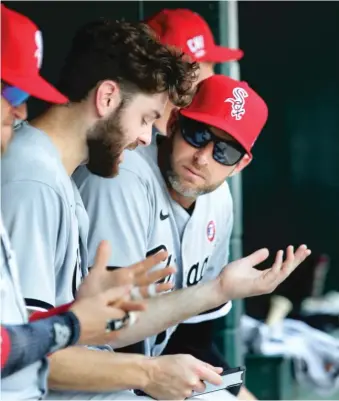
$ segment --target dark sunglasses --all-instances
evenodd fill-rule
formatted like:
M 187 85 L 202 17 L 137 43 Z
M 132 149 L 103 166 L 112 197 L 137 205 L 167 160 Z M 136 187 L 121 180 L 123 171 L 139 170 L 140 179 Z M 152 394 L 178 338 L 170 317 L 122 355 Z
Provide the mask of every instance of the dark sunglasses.
M 3 84 L 1 91 L 2 96 L 14 107 L 17 107 L 26 102 L 30 95 L 29 94 L 14 86 Z
M 213 153 L 213 159 L 217 162 L 225 166 L 233 166 L 239 162 L 246 153 L 245 149 L 237 142 L 231 140 L 221 139 L 212 133 L 205 124 L 196 121 L 182 116 L 179 117 L 179 125 L 182 136 L 185 141 L 192 146 L 198 149 L 205 147 L 211 142 L 214 142 Z

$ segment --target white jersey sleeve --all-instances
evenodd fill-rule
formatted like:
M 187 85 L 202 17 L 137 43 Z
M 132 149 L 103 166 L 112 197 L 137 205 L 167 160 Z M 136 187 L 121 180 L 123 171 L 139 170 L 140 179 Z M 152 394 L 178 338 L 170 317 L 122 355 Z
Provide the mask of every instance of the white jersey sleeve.
M 56 272 L 54 266 L 61 265 L 56 250 L 61 235 L 68 235 L 63 228 L 63 206 L 61 198 L 47 185 L 34 181 L 12 181 L 2 186 L 1 200 L 4 223 L 8 231 L 12 246 L 17 258 L 21 288 L 28 308 L 39 310 L 45 310 L 56 305 Z
M 109 262 L 110 266 L 124 267 L 135 263 L 145 258 L 147 251 L 148 238 L 151 222 L 151 205 L 145 183 L 133 172 L 124 168 L 120 168 L 119 175 L 113 179 L 105 179 L 89 173 L 86 167 L 81 167 L 74 175 L 74 179 L 77 184 L 85 206 L 89 215 L 90 227 L 88 240 L 89 256 L 89 266 L 93 264 L 97 247 L 102 240 L 107 240 L 111 243 L 112 252 Z

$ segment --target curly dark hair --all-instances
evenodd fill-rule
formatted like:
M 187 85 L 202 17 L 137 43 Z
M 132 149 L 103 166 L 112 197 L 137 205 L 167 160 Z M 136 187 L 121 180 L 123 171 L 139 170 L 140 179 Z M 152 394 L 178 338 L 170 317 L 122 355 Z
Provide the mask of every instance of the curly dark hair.
M 65 61 L 57 88 L 73 102 L 78 102 L 86 98 L 90 90 L 94 88 L 102 80 L 113 80 L 119 84 L 123 92 L 130 94 L 138 92 L 153 94 L 168 91 L 171 102 L 178 107 L 184 107 L 189 104 L 194 93 L 193 84 L 197 77 L 199 68 L 198 63 L 190 61 L 182 52 L 161 44 L 152 30 L 145 24 L 111 20 L 107 19 L 101 19 L 85 25 L 77 32 L 73 40 L 71 49 Z

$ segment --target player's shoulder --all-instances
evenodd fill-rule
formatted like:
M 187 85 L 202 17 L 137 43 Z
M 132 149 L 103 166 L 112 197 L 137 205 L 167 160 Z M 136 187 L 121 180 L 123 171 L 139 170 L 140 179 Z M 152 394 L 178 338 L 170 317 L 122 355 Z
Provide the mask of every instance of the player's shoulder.
M 158 168 L 157 159 L 157 145 L 153 143 L 146 147 L 139 147 L 133 151 L 125 150 L 124 153 L 124 159 L 120 166 L 122 171 L 127 171 L 136 175 L 141 179 L 146 180 L 154 176 L 154 169 Z
M 155 193 L 159 191 L 159 186 L 161 187 L 163 178 L 158 165 L 158 149 L 156 144 L 152 142 L 149 146 L 143 147 L 139 147 L 133 151 L 125 151 L 123 163 L 121 165 L 121 175 L 119 172 L 119 178 L 126 181 L 131 180 L 132 176 L 134 181 L 137 180 L 150 192 Z
M 15 130 L 13 138 L 5 154 L 2 159 L 2 172 L 1 170 L 2 186 L 10 183 L 19 182 L 23 185 L 26 183 L 32 183 L 53 189 L 60 194 L 60 189 L 69 179 L 66 171 L 63 166 L 59 153 L 48 136 L 23 121 Z

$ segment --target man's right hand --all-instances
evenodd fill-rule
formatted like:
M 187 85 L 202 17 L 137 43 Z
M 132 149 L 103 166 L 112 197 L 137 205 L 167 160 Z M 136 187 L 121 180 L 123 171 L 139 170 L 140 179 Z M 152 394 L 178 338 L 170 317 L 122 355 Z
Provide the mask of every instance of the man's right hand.
M 116 269 L 111 273 L 115 274 L 115 281 L 124 283 L 125 282 L 124 278 L 127 274 L 131 276 L 135 287 L 138 288 L 138 295 L 142 298 L 148 298 L 153 293 L 153 295 L 162 293 L 171 290 L 174 284 L 171 282 L 163 283 L 162 281 L 176 272 L 175 268 L 171 266 L 168 266 L 164 268 L 154 269 L 154 268 L 168 257 L 167 251 L 162 251 L 150 256 L 143 260 L 130 266 L 121 268 L 108 267 L 108 269 Z M 150 294 L 150 287 L 154 287 Z
M 80 337 L 77 343 L 89 345 L 107 344 L 112 341 L 116 341 L 122 334 L 120 329 L 109 331 L 106 330 L 109 321 L 114 321 L 122 328 L 126 325 L 132 325 L 139 317 L 135 314 L 130 314 L 128 320 L 123 319 L 127 317 L 126 313 L 131 312 L 139 312 L 144 310 L 144 305 L 136 302 L 121 302 L 121 300 L 129 296 L 132 286 L 118 286 L 95 296 L 82 298 L 74 302 L 70 309 L 78 318 L 80 325 Z
M 128 267 L 111 267 L 107 265 L 111 252 L 110 244 L 106 241 L 102 241 L 99 245 L 97 251 L 94 264 L 89 273 L 78 290 L 77 295 L 77 299 L 85 297 L 95 296 L 109 289 L 120 286 L 131 285 L 139 288 L 139 292 L 143 298 L 148 298 L 148 287 L 154 284 L 154 292 L 159 293 L 167 291 L 171 289 L 173 285 L 172 283 L 156 283 L 159 281 L 172 274 L 177 270 L 173 267 L 168 267 L 154 271 L 153 268 L 163 261 L 167 256 L 167 252 L 162 251 Z
M 202 392 L 205 388 L 203 381 L 216 385 L 220 385 L 222 381 L 220 374 L 222 373 L 222 368 L 214 367 L 189 355 L 178 354 L 180 355 L 168 355 L 149 359 L 147 366 L 149 379 L 148 383 L 142 390 L 155 399 L 160 400 L 183 400 L 191 396 L 193 391 Z

